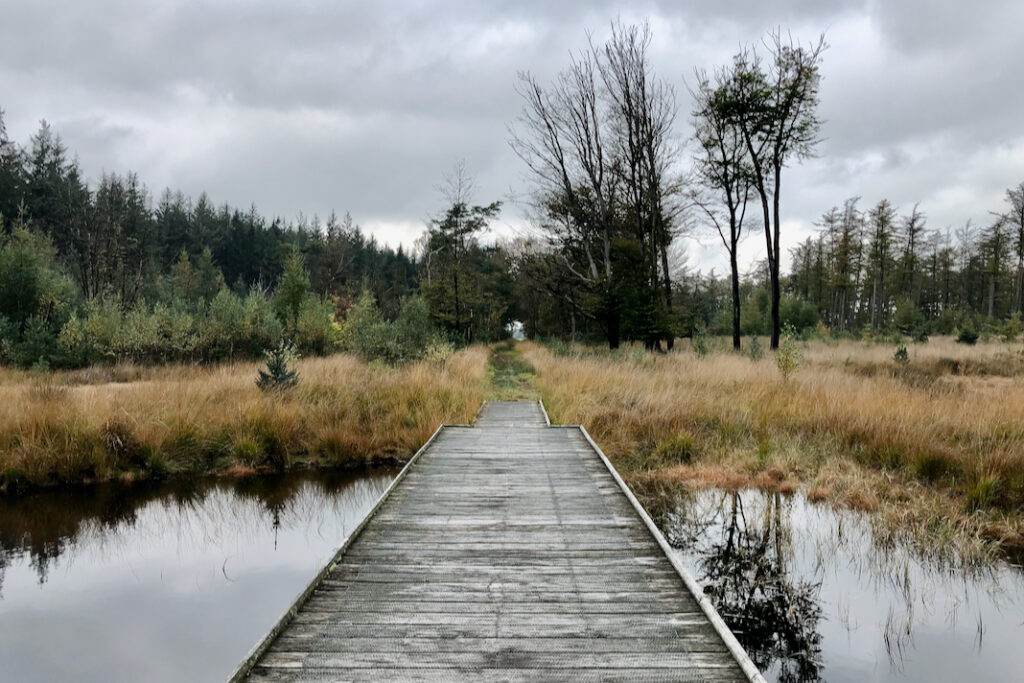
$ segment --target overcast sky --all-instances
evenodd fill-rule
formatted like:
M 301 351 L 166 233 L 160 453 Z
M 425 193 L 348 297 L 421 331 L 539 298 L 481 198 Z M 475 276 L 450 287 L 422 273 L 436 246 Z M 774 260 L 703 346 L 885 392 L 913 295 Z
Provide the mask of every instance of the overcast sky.
M 785 248 L 808 236 L 821 212 L 851 196 L 862 196 L 864 207 L 886 196 L 905 212 L 918 200 L 934 229 L 987 220 L 987 211 L 1000 208 L 1005 188 L 1024 180 L 1024 3 L 1019 0 L 761 0 L 648 2 L 388 2 L 229 0 L 205 3 L 156 0 L 0 0 L 0 102 L 11 138 L 24 144 L 44 117 L 58 130 L 92 182 L 103 172 L 136 171 L 155 196 L 167 185 L 195 196 L 205 189 L 213 200 L 288 218 L 346 212 L 383 242 L 410 244 L 422 230 L 424 218 L 444 208 L 437 186 L 457 158 L 476 176 L 480 203 L 521 195 L 530 188 L 523 165 L 509 149 L 507 128 L 522 107 L 513 88 L 517 70 L 529 70 L 546 79 L 567 65 L 569 52 L 584 46 L 588 29 L 600 40 L 616 16 L 627 22 L 650 19 L 654 34 L 652 57 L 657 73 L 679 88 L 679 138 L 688 137 L 690 103 L 683 81 L 697 67 L 712 68 L 778 24 L 806 42 L 825 31 L 830 48 L 824 57 L 821 114 L 826 121 L 818 158 L 787 173 L 782 203 Z M 691 266 L 723 272 L 722 248 L 708 236 L 688 246 Z M 523 229 L 522 210 L 509 201 L 501 219 L 503 231 Z M 763 241 L 754 237 L 745 244 L 745 261 L 759 256 Z

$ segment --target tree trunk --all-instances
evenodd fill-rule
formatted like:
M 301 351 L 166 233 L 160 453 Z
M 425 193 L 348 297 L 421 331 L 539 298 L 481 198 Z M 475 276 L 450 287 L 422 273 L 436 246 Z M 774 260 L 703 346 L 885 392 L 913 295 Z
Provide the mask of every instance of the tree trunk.
M 661 252 L 662 267 L 664 272 L 664 286 L 667 311 L 669 319 L 669 330 L 666 341 L 667 350 L 671 351 L 674 347 L 674 342 L 675 332 L 672 328 L 671 322 L 672 306 L 672 294 L 667 251 L 667 236 L 663 230 Z
M 618 309 L 608 312 L 606 317 L 607 339 L 609 345 L 609 349 L 614 350 L 619 348 L 620 344 L 620 323 Z
M 732 313 L 733 347 L 738 352 L 741 348 L 740 307 L 739 276 L 737 254 L 737 242 L 733 238 L 732 248 L 730 252 L 731 281 L 732 289 Z M 734 229 L 733 235 L 736 234 Z
M 1024 285 L 1024 254 L 1018 252 L 1018 259 L 1014 300 L 1014 310 L 1017 314 L 1021 314 L 1022 292 L 1022 285 Z
M 994 318 L 994 301 L 996 285 L 996 277 L 994 273 L 990 279 L 990 283 L 988 299 L 988 318 Z
M 773 218 L 771 251 L 773 256 L 770 262 L 772 326 L 772 332 L 770 348 L 777 349 L 780 341 L 780 302 L 781 296 L 780 273 L 780 205 L 779 194 L 781 182 L 781 164 L 776 163 L 774 169 Z
M 459 290 L 458 271 L 457 266 L 453 271 L 454 301 L 454 316 L 455 330 L 457 335 L 461 335 L 459 304 Z

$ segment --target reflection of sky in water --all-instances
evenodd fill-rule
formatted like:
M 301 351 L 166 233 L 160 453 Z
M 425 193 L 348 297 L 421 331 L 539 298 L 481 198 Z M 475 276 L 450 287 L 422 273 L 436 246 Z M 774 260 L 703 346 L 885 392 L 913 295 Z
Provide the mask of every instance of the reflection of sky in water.
M 809 504 L 802 498 L 743 491 L 735 502 L 729 493 L 703 490 L 681 504 L 666 520 L 670 537 L 699 581 L 710 581 L 726 594 L 712 598 L 727 611 L 768 617 L 776 623 L 754 634 L 737 634 L 770 680 L 797 681 L 823 678 L 829 681 L 1024 681 L 1024 573 L 1004 564 L 985 570 L 972 570 L 921 559 L 906 547 L 879 548 L 872 542 L 871 528 L 862 515 Z M 728 621 L 737 622 L 736 616 L 723 615 Z M 796 643 L 807 648 L 795 652 Z
M 3 681 L 223 680 L 283 613 L 292 600 L 341 545 L 390 482 L 393 472 L 364 476 L 346 476 L 326 485 L 313 475 L 292 475 L 254 485 L 235 482 L 206 482 L 183 498 L 160 491 L 133 501 L 135 513 L 102 522 L 85 511 L 68 512 L 66 491 L 46 505 L 46 494 L 0 504 L 0 658 Z M 53 524 L 35 524 L 46 517 L 75 516 Z M 16 509 L 31 504 L 31 511 Z

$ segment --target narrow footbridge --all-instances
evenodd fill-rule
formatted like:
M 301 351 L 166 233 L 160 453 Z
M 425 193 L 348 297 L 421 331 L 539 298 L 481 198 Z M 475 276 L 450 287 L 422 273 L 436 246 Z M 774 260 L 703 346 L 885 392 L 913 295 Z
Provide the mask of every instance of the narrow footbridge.
M 763 681 L 759 673 L 599 449 L 581 427 L 551 427 L 540 403 L 485 403 L 473 426 L 442 426 L 422 448 L 335 557 L 233 675 L 232 680 L 271 681 L 572 680 Z

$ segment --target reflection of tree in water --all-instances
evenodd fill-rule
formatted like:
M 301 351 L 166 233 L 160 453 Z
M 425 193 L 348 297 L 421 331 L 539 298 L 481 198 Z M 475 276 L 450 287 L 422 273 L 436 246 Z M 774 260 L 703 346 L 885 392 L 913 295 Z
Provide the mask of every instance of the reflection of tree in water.
M 202 507 L 216 491 L 230 491 L 238 500 L 254 500 L 265 513 L 259 517 L 276 529 L 289 515 L 306 514 L 307 510 L 294 511 L 294 503 L 304 492 L 316 492 L 327 498 L 335 498 L 367 475 L 365 471 L 333 473 L 297 473 L 253 476 L 236 479 L 184 479 L 161 482 L 113 483 L 74 487 L 19 496 L 0 497 L 0 600 L 6 568 L 19 558 L 26 555 L 41 584 L 46 582 L 51 569 L 61 557 L 89 534 L 103 535 L 132 528 L 137 524 L 139 510 L 153 503 L 184 512 Z
M 0 556 L 7 565 L 14 556 L 27 554 L 41 584 L 46 581 L 50 566 L 61 556 L 88 524 L 102 529 L 129 526 L 135 522 L 137 509 L 157 496 L 162 485 L 145 483 L 132 485 L 112 484 L 90 487 L 75 487 L 31 495 L 0 498 Z
M 680 517 L 693 512 L 682 505 L 669 514 L 670 543 L 698 555 L 701 574 L 698 578 L 721 614 L 757 666 L 763 670 L 775 669 L 778 681 L 793 682 L 815 681 L 820 679 L 821 638 L 817 628 L 823 612 L 818 602 L 821 583 L 793 579 L 787 572 L 787 560 L 792 554 L 790 519 L 781 494 L 766 495 L 764 510 L 749 517 L 741 495 L 733 492 L 724 494 L 712 517 L 680 523 Z

